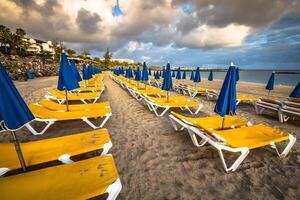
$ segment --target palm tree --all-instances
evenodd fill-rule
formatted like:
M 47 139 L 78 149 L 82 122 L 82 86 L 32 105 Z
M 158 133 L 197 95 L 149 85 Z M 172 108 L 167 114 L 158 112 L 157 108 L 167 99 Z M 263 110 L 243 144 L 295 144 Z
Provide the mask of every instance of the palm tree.
M 0 38 L 1 46 L 8 45 L 9 45 L 9 53 L 12 54 L 16 54 L 16 50 L 20 50 L 25 48 L 26 46 L 26 44 L 24 40 L 26 33 L 23 29 L 19 28 L 17 28 L 15 33 L 12 33 L 9 28 L 6 27 L 2 25 L 0 25 Z

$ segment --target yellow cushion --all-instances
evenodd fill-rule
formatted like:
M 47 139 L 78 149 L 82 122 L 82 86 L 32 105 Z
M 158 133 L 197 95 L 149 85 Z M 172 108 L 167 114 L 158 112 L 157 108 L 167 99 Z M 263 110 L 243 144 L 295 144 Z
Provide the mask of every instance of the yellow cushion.
M 50 161 L 57 160 L 60 155 L 64 154 L 68 154 L 72 156 L 85 153 L 96 150 L 102 148 L 104 144 L 110 141 L 110 137 L 108 131 L 105 129 L 101 129 L 99 130 L 95 130 L 83 133 L 60 137 L 29 142 L 20 143 L 26 166 L 34 165 Z M 2 155 L 0 158 L 0 168 L 3 167 L 11 169 L 17 169 L 21 167 L 19 163 L 18 157 L 13 143 L 0 143 L 0 151 Z
M 174 116 L 181 120 L 186 121 L 190 123 L 195 126 L 199 127 L 206 130 L 217 130 L 222 129 L 223 118 L 220 116 L 199 117 L 187 117 L 174 112 L 171 112 Z M 246 126 L 248 122 L 247 120 L 234 116 L 226 115 L 225 118 L 223 129 L 227 129 L 232 127 L 233 126 L 235 127 Z
M 226 140 L 227 145 L 228 144 L 232 147 L 246 147 L 250 149 L 261 147 L 265 146 L 270 145 L 271 142 L 279 142 L 283 141 L 288 140 L 289 136 L 286 132 L 279 130 L 273 128 L 268 126 L 262 125 L 254 125 L 254 126 L 238 128 L 234 129 L 230 129 L 219 131 L 213 131 L 210 133 L 214 133 Z
M 50 110 L 41 106 L 33 104 L 31 104 L 27 106 L 29 107 L 29 108 L 35 117 L 42 119 L 47 119 L 66 120 L 72 120 L 81 119 L 82 117 L 93 118 L 103 117 L 112 112 L 110 108 L 97 109 L 89 110 L 67 111 L 69 112 L 61 111 L 56 111 Z
M 109 102 L 100 102 L 102 103 L 88 104 L 79 104 L 69 105 L 69 111 L 87 110 L 99 109 L 103 109 L 103 108 L 111 106 Z M 40 101 L 39 100 L 38 104 L 42 105 L 42 106 L 51 110 L 61 110 L 66 111 L 66 105 L 57 103 L 49 100 L 44 99 Z
M 99 156 L 93 158 L 64 165 L 55 166 L 12 176 L 0 178 L 0 199 L 21 199 L 25 200 L 42 199 L 47 200 L 70 199 L 86 199 L 97 196 L 104 193 L 108 186 L 115 181 L 118 177 L 117 169 L 111 156 Z
M 68 100 L 77 100 L 86 99 L 88 100 L 97 98 L 101 95 L 100 94 L 99 92 L 81 93 L 77 94 L 71 93 L 69 91 L 68 96 Z M 65 91 L 51 90 L 49 91 L 48 91 L 51 95 L 57 98 L 62 99 L 66 99 L 66 96 Z

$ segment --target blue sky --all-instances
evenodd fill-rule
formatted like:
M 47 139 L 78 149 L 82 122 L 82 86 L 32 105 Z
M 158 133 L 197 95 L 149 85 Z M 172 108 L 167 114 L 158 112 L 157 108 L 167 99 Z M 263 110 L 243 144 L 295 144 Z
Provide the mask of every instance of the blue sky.
M 18 27 L 24 28 L 29 35 L 38 39 L 63 41 L 67 47 L 75 49 L 78 53 L 85 49 L 89 50 L 93 56 L 102 56 L 106 48 L 110 48 L 115 58 L 130 58 L 140 62 L 145 61 L 151 65 L 164 65 L 169 61 L 176 66 L 205 66 L 214 67 L 226 66 L 232 61 L 242 68 L 287 69 L 300 69 L 300 4 L 298 0 L 273 0 L 268 1 L 254 0 L 250 1 L 232 0 L 150 0 L 146 1 L 134 0 L 119 0 L 118 5 L 116 0 L 99 1 L 95 0 L 53 0 L 49 1 L 41 0 L 2 0 L 0 7 L 1 11 L 0 18 L 0 23 L 14 29 Z

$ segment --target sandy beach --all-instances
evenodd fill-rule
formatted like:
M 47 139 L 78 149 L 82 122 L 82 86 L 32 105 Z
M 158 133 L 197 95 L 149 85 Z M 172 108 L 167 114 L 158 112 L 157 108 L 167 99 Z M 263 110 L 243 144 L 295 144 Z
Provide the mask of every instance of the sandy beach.
M 267 149 L 257 149 L 252 151 L 236 172 L 228 174 L 224 172 L 218 153 L 214 148 L 207 146 L 199 148 L 195 147 L 186 131 L 180 132 L 175 132 L 167 116 L 163 117 L 157 117 L 142 104 L 130 96 L 128 92 L 124 90 L 106 75 L 104 82 L 106 87 L 100 101 L 109 101 L 113 111 L 113 116 L 104 127 L 109 130 L 113 145 L 111 152 L 115 159 L 123 187 L 118 199 L 136 200 L 141 199 L 149 200 L 158 199 L 293 199 L 299 199 L 300 195 L 300 145 L 298 140 L 289 155 L 283 159 L 279 159 L 275 152 L 271 152 Z M 237 115 L 247 119 L 255 124 L 262 123 L 292 133 L 299 139 L 300 133 L 300 121 L 292 121 L 282 124 L 278 121 L 276 114 L 271 112 L 263 115 L 256 115 L 253 106 L 248 104 L 240 104 L 237 110 Z M 57 77 L 46 77 L 23 82 L 14 82 L 27 103 L 33 103 L 43 98 L 47 90 L 56 86 Z M 46 133 L 40 136 L 34 136 L 24 129 L 17 131 L 20 141 L 31 141 L 77 133 L 90 130 L 84 123 L 77 121 L 57 123 Z M 258 97 L 264 97 L 268 94 L 263 85 L 240 82 L 236 86 L 239 93 Z M 209 101 L 204 97 L 197 96 L 196 99 L 204 104 L 204 108 L 196 116 L 216 115 L 213 111 L 215 101 Z M 271 92 L 270 97 L 283 101 L 294 88 L 283 86 L 275 86 L 275 90 Z M 220 89 L 222 81 L 202 81 L 199 86 L 215 89 Z M 5 142 L 11 140 L 10 133 L 0 135 L 0 141 Z M 195 84 L 187 79 L 181 83 Z

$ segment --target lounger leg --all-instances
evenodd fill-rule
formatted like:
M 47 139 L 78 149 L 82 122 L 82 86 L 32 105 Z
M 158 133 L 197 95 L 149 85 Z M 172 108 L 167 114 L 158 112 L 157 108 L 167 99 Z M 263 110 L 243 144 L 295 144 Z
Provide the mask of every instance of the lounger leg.
M 49 127 L 55 123 L 55 121 L 49 121 L 42 131 L 39 132 L 34 129 L 30 124 L 31 123 L 28 123 L 24 126 L 34 135 L 41 135 L 45 133 L 49 128 Z
M 237 100 L 236 105 L 237 107 L 239 105 L 240 101 L 241 100 Z
M 101 126 L 97 126 L 91 122 L 88 118 L 84 117 L 81 119 L 94 129 L 102 128 L 110 117 L 112 116 L 111 112 L 110 114 L 107 114 L 105 118 L 101 124 L 99 125 Z
M 273 144 L 272 142 L 271 147 L 274 148 L 275 148 L 276 152 L 280 158 L 282 158 L 286 157 L 289 152 L 295 143 L 296 142 L 296 138 L 292 135 L 289 135 L 289 142 L 285 148 L 282 152 L 282 153 L 279 152 L 274 142 Z
M 240 165 L 249 153 L 250 152 L 248 148 L 242 148 L 238 151 L 233 151 L 236 152 L 240 152 L 241 154 L 230 167 L 227 167 L 227 166 L 222 150 L 229 150 L 230 152 L 234 152 L 232 151 L 231 150 L 220 147 L 218 147 L 216 146 L 224 168 L 227 173 L 233 171 L 235 171 Z
M 198 140 L 196 136 L 196 135 L 192 130 L 188 129 L 188 132 L 194 145 L 197 147 L 201 147 L 205 145 L 207 143 L 207 139 L 206 141 L 203 137 L 199 143 Z
M 184 125 L 180 124 L 177 120 L 176 122 L 177 119 L 172 117 L 174 116 L 170 115 L 169 115 L 169 118 L 173 127 L 175 130 L 176 131 L 181 131 L 185 128 Z M 177 125 L 178 124 L 182 127 L 179 128 L 177 127 L 176 123 L 177 121 Z
M 0 177 L 7 173 L 7 172 L 11 170 L 8 168 L 0 168 Z
M 84 99 L 80 99 L 80 102 L 81 100 L 84 104 L 88 104 L 87 103 Z
M 98 97 L 94 99 L 93 104 L 94 104 L 98 101 L 99 97 Z
M 113 146 L 111 141 L 110 141 L 103 146 L 103 150 L 101 154 L 102 155 L 106 155 L 109 151 L 112 146 Z
M 65 164 L 69 164 L 75 162 L 70 159 L 71 156 L 68 154 L 64 154 L 60 156 L 59 156 L 58 160 Z
M 121 182 L 119 178 L 116 181 L 110 185 L 106 190 L 106 191 L 104 192 L 109 194 L 107 200 L 115 200 L 120 192 L 122 188 Z

